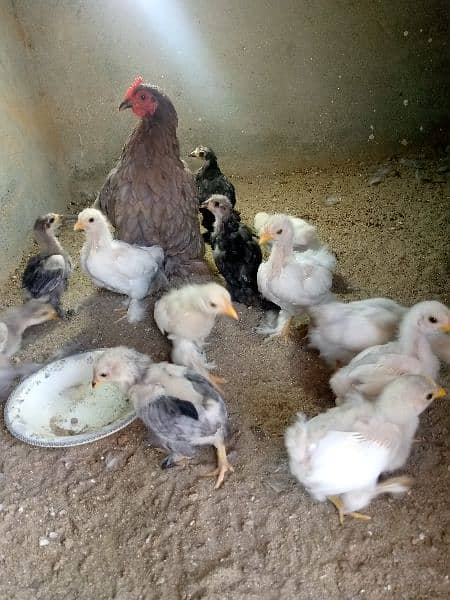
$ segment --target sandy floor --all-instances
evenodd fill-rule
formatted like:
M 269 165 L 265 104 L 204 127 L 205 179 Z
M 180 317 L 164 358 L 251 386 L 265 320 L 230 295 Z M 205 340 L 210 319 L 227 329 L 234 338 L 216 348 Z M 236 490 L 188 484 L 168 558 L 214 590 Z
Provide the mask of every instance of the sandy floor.
M 198 477 L 212 468 L 214 453 L 206 451 L 187 469 L 160 470 L 161 455 L 146 445 L 144 428 L 138 423 L 98 443 L 66 450 L 38 449 L 18 442 L 3 427 L 0 433 L 0 570 L 0 597 L 5 600 L 48 599 L 192 600 L 372 598 L 433 599 L 450 597 L 448 488 L 450 457 L 448 399 L 437 401 L 424 416 L 407 470 L 415 479 L 415 488 L 401 501 L 381 496 L 367 509 L 373 520 L 364 522 L 348 519 L 341 528 L 332 505 L 315 503 L 289 475 L 281 434 L 299 409 L 311 416 L 333 404 L 327 385 L 329 374 L 317 356 L 307 350 L 300 336 L 287 343 L 278 340 L 265 343 L 252 331 L 262 317 L 259 311 L 239 306 L 240 322 L 220 321 L 211 337 L 209 354 L 229 382 L 225 387 L 234 430 L 230 457 L 237 470 L 219 491 L 213 491 L 213 480 Z M 385 294 L 407 304 L 430 297 L 448 302 L 449 182 L 419 183 L 410 167 L 397 167 L 379 187 L 366 186 L 372 169 L 351 164 L 344 169 L 263 175 L 251 179 L 234 177 L 243 218 L 251 221 L 256 210 L 288 211 L 313 221 L 339 258 L 339 270 L 351 288 L 348 299 Z M 44 359 L 54 353 L 126 343 L 150 354 L 156 359 L 167 359 L 169 347 L 149 317 L 143 325 L 111 324 L 111 309 L 120 307 L 120 297 L 94 290 L 77 266 L 65 304 L 79 311 L 68 323 L 46 324 L 28 333 L 23 357 Z M 76 258 L 82 237 L 68 230 L 60 236 Z M 20 301 L 17 277 L 2 302 L 5 306 Z M 432 177 L 446 180 L 441 174 L 430 164 Z M 443 384 L 449 385 L 448 371 L 443 372 Z M 39 538 L 47 538 L 48 545 L 40 546 Z

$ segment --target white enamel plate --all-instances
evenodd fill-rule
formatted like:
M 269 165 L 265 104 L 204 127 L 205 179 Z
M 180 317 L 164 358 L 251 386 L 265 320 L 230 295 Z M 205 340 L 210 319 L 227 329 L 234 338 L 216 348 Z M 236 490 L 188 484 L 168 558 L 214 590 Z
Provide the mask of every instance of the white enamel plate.
M 80 445 L 106 437 L 122 429 L 135 420 L 136 416 L 133 406 L 120 391 L 117 387 L 111 384 L 104 384 L 93 389 L 91 387 L 93 360 L 104 350 L 95 350 L 67 357 L 47 365 L 21 382 L 8 399 L 5 408 L 5 423 L 12 435 L 29 444 L 47 447 L 59 447 Z

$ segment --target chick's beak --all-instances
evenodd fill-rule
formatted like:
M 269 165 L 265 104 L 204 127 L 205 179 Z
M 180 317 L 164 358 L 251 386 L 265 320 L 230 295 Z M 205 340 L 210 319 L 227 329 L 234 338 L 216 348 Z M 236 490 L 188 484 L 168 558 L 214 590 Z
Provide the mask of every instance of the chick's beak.
M 125 100 L 120 103 L 118 111 L 119 110 L 120 111 L 130 108 L 132 108 L 132 105 L 130 101 L 126 100 Z
M 188 156 L 191 157 L 196 157 L 196 155 L 195 151 L 191 151 L 193 152 L 190 152 Z
M 445 389 L 441 387 L 436 392 L 434 396 L 436 398 L 441 398 L 446 396 L 447 394 L 446 390 Z
M 441 330 L 446 332 L 450 332 L 450 320 L 447 324 L 441 327 Z
M 274 239 L 273 235 L 269 232 L 263 232 L 260 237 L 259 240 L 259 244 L 262 245 L 266 244 L 269 241 Z
M 81 231 L 85 230 L 85 226 L 83 222 L 79 220 L 77 220 L 75 224 L 73 229 L 76 231 Z
M 223 314 L 232 318 L 239 321 L 239 317 L 236 311 L 231 303 L 227 303 L 224 308 L 223 313 Z
M 203 208 L 208 208 L 209 206 L 209 200 L 206 200 L 200 204 L 200 207 Z

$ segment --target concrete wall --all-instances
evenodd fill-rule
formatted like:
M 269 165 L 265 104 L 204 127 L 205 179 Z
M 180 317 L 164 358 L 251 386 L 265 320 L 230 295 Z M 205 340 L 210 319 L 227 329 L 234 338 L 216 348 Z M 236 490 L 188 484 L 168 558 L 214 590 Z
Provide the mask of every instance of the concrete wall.
M 41 213 L 65 208 L 68 196 L 68 188 L 65 182 L 65 170 L 61 157 L 62 148 L 58 144 L 48 114 L 45 98 L 39 93 L 32 62 L 32 49 L 26 33 L 15 16 L 12 4 L 4 1 L 0 6 L 0 215 L 0 276 L 6 276 L 22 253 L 31 227 L 36 217 Z
M 214 146 L 229 168 L 298 166 L 356 156 L 369 158 L 402 149 L 402 139 L 410 145 L 421 141 L 449 110 L 447 0 L 226 0 L 16 0 L 19 16 L 33 43 L 33 54 L 50 102 L 53 119 L 64 135 L 66 155 L 71 168 L 98 173 L 98 166 L 106 171 L 119 152 L 124 139 L 134 123 L 134 116 L 117 112 L 118 105 L 136 73 L 142 74 L 145 80 L 162 85 L 175 102 L 180 120 L 180 137 L 184 153 L 199 142 Z
M 179 134 L 184 154 L 200 142 L 215 147 L 226 169 L 233 171 L 292 168 L 355 157 L 370 159 L 403 149 L 419 142 L 449 113 L 448 0 L 226 0 L 11 0 L 3 0 L 0 11 L 0 131 L 2 138 L 0 177 L 1 208 L 0 269 L 20 251 L 21 239 L 38 213 L 63 206 L 68 198 L 66 183 L 69 177 L 72 193 L 92 192 L 107 174 L 135 120 L 132 114 L 116 111 L 125 91 L 136 74 L 163 87 L 175 102 L 180 120 Z

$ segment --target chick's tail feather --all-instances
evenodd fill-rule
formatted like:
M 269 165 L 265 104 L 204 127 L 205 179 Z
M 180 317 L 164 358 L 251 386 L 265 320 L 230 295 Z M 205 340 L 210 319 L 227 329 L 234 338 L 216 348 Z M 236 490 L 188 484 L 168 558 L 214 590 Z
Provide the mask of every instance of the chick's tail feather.
M 413 478 L 406 476 L 396 476 L 388 479 L 380 483 L 376 487 L 375 496 L 382 494 L 388 494 L 395 495 L 402 494 L 406 492 L 412 487 L 413 483 Z
M 303 463 L 307 459 L 308 451 L 308 433 L 306 416 L 302 413 L 298 413 L 295 423 L 288 427 L 285 433 L 285 444 L 290 460 L 297 463 Z

